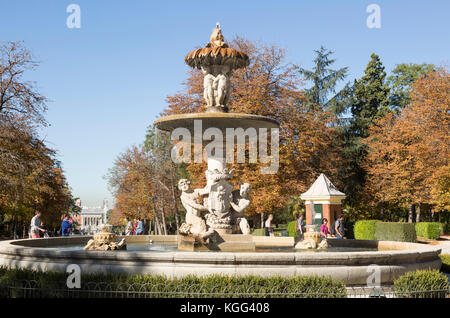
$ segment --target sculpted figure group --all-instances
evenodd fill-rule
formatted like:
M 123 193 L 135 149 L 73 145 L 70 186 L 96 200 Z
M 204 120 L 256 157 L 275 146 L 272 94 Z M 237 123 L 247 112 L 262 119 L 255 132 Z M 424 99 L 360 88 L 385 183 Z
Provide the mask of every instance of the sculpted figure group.
M 204 98 L 208 107 L 218 107 L 225 108 L 228 100 L 230 96 L 231 90 L 230 78 L 231 68 L 229 65 L 213 65 L 209 66 L 202 66 L 201 69 L 204 76 Z
M 182 193 L 180 198 L 183 206 L 186 210 L 186 220 L 179 229 L 179 233 L 183 235 L 191 235 L 200 242 L 206 244 L 211 236 L 215 233 L 215 229 L 228 229 L 234 233 L 250 234 L 250 229 L 244 214 L 245 209 L 250 205 L 250 201 L 249 196 L 252 189 L 248 183 L 241 184 L 240 190 L 232 190 L 232 186 L 226 182 L 223 178 L 208 183 L 206 187 L 202 189 L 192 189 L 190 185 L 190 181 L 186 179 L 179 180 L 178 187 Z M 214 176 L 214 171 L 209 173 Z M 205 214 L 204 219 L 201 214 Z

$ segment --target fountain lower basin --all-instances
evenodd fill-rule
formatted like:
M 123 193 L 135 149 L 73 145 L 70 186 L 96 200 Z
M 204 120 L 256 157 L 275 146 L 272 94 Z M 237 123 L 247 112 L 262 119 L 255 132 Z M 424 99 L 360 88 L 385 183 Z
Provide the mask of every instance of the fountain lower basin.
M 210 274 L 237 275 L 282 276 L 308 275 L 327 276 L 341 280 L 348 285 L 365 285 L 372 265 L 377 265 L 381 274 L 381 283 L 386 284 L 392 283 L 395 278 L 407 272 L 419 269 L 439 269 L 441 265 L 439 254 L 441 249 L 421 244 L 383 241 L 345 240 L 329 239 L 329 245 L 333 248 L 356 248 L 377 249 L 377 251 L 333 252 L 260 252 L 228 252 L 132 251 L 89 251 L 53 248 L 59 246 L 84 245 L 91 237 L 81 237 L 30 239 L 0 242 L 0 266 L 6 266 L 10 268 L 25 268 L 46 271 L 65 271 L 69 264 L 80 265 L 82 273 L 118 273 L 164 275 L 170 277 L 177 277 L 189 275 L 197 275 L 202 276 Z M 256 248 L 293 247 L 293 238 L 254 237 Z M 127 237 L 127 244 L 140 244 L 152 241 L 155 243 L 176 244 L 177 236 L 139 236 Z

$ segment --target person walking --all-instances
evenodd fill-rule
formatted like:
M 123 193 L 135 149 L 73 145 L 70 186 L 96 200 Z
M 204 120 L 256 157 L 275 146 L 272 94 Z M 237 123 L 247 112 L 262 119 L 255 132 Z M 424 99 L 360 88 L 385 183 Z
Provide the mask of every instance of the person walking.
M 299 238 L 303 240 L 304 230 L 303 216 L 304 215 L 300 214 L 296 221 L 296 232 L 299 234 Z
M 336 237 L 339 239 L 343 239 L 345 234 L 345 230 L 343 222 L 344 218 L 345 217 L 341 214 L 336 221 L 334 225 L 335 230 L 336 234 Z
M 35 212 L 35 216 L 31 219 L 30 226 L 31 239 L 32 238 L 40 238 L 40 232 L 44 232 L 42 233 L 48 232 L 43 228 L 41 226 L 41 222 L 40 218 L 41 216 L 41 212 L 37 210 Z
M 325 218 L 323 218 L 322 223 L 320 230 L 321 238 L 323 239 L 327 238 L 330 234 L 330 232 L 327 223 L 328 225 L 328 220 Z
M 274 236 L 273 230 L 274 228 L 274 226 L 272 225 L 273 215 L 274 214 L 270 214 L 268 217 L 268 218 L 265 223 L 265 236 Z
M 61 229 L 61 235 L 64 236 L 69 236 L 71 232 L 72 228 L 72 222 L 70 222 L 70 216 L 69 214 L 65 214 L 62 222 Z
M 140 217 L 137 218 L 138 222 L 135 233 L 135 235 L 143 235 L 144 233 L 144 225 Z
M 127 223 L 126 224 L 125 231 L 125 235 L 130 236 L 128 235 L 133 235 L 133 227 L 134 227 L 132 222 L 131 221 L 129 217 L 126 217 L 125 219 Z

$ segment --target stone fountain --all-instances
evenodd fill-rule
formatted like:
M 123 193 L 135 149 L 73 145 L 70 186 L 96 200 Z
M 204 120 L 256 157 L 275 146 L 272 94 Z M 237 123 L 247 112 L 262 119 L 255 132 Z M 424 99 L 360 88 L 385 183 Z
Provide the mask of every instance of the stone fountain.
M 85 250 L 126 250 L 126 242 L 124 238 L 117 242 L 117 235 L 111 232 L 108 226 L 103 226 L 100 232 L 94 234 L 93 239 L 89 240 L 87 244 L 82 248 Z
M 257 115 L 238 113 L 230 113 L 227 104 L 230 99 L 231 91 L 230 77 L 233 71 L 240 68 L 244 68 L 249 65 L 249 57 L 244 53 L 229 47 L 225 41 L 219 24 L 217 24 L 206 47 L 195 50 L 187 54 L 185 61 L 190 67 L 198 69 L 204 74 L 204 98 L 206 105 L 206 112 L 200 113 L 192 113 L 168 116 L 156 120 L 155 124 L 158 129 L 169 132 L 182 128 L 192 133 L 201 128 L 202 137 L 207 129 L 214 129 L 222 133 L 223 138 L 222 149 L 208 154 L 207 161 L 208 168 L 205 172 L 207 184 L 203 189 L 192 189 L 189 180 L 185 179 L 179 180 L 178 186 L 181 193 L 181 201 L 186 211 L 186 222 L 179 228 L 178 248 L 185 250 L 199 250 L 204 249 L 230 251 L 242 250 L 251 251 L 255 248 L 244 212 L 250 204 L 249 196 L 251 191 L 251 186 L 247 183 L 242 183 L 238 191 L 230 182 L 233 178 L 233 170 L 228 170 L 226 166 L 225 145 L 227 140 L 234 142 L 238 135 L 233 135 L 232 141 L 228 134 L 229 129 L 254 129 L 257 135 L 261 129 L 279 128 L 279 123 L 274 119 Z M 206 145 L 202 139 L 201 144 Z

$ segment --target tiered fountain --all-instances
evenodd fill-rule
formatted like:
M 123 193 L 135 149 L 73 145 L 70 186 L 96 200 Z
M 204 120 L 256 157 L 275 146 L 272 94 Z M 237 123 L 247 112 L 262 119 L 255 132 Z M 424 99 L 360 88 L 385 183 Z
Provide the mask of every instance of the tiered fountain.
M 191 189 L 189 180 L 183 179 L 177 184 L 182 192 L 181 200 L 187 212 L 186 221 L 180 229 L 178 236 L 168 235 L 142 235 L 126 237 L 127 250 L 112 250 L 125 248 L 125 241 L 106 230 L 93 236 L 78 236 L 0 241 L 0 266 L 66 272 L 68 265 L 79 264 L 83 273 L 117 273 L 163 275 L 170 277 L 217 274 L 226 275 L 292 276 L 297 275 L 331 276 L 349 285 L 365 284 L 374 264 L 378 265 L 381 283 L 391 283 L 398 276 L 417 269 L 440 268 L 439 248 L 421 244 L 400 242 L 329 239 L 327 253 L 310 250 L 316 246 L 320 238 L 311 225 L 305 236 L 305 241 L 297 248 L 308 248 L 305 252 L 294 248 L 294 237 L 262 237 L 249 235 L 248 224 L 243 213 L 250 203 L 249 196 L 251 189 L 250 184 L 242 183 L 239 190 L 232 185 L 233 172 L 226 168 L 225 157 L 218 152 L 207 157 L 206 186 L 201 189 Z M 230 96 L 230 77 L 233 70 L 248 66 L 249 60 L 246 55 L 227 46 L 218 25 L 206 47 L 189 53 L 186 58 L 187 64 L 204 72 L 204 94 L 207 112 L 168 116 L 157 120 L 156 127 L 169 132 L 179 127 L 192 134 L 200 121 L 202 133 L 213 127 L 223 132 L 228 128 L 260 128 L 279 128 L 278 122 L 270 118 L 253 115 L 228 112 L 227 103 Z M 329 190 L 324 198 L 313 191 L 303 198 L 323 204 L 323 213 L 330 219 L 336 212 L 335 201 L 331 196 L 340 194 Z M 206 252 L 195 252 L 198 250 L 214 250 Z M 311 214 L 310 224 L 314 224 Z M 310 202 L 309 209 L 314 211 Z
M 179 188 L 182 192 L 181 201 L 187 212 L 186 221 L 181 227 L 178 242 L 179 249 L 190 250 L 205 249 L 234 251 L 239 250 L 254 250 L 255 246 L 251 237 L 249 227 L 244 215 L 244 211 L 250 204 L 249 196 L 251 189 L 250 185 L 245 183 L 240 186 L 240 190 L 236 190 L 228 181 L 233 178 L 233 171 L 229 171 L 226 167 L 225 158 L 226 128 L 254 128 L 258 133 L 260 128 L 279 128 L 279 123 L 275 120 L 267 117 L 238 113 L 229 113 L 227 103 L 230 98 L 231 89 L 230 78 L 232 71 L 249 65 L 249 59 L 247 55 L 228 46 L 225 41 L 218 23 L 206 47 L 195 50 L 187 54 L 185 61 L 190 67 L 200 69 L 204 75 L 204 97 L 206 104 L 206 112 L 175 115 L 160 118 L 155 123 L 158 129 L 170 132 L 177 128 L 186 128 L 193 134 L 195 121 L 200 122 L 202 136 L 208 128 L 217 128 L 222 132 L 223 140 L 222 150 L 213 154 L 209 154 L 207 159 L 208 167 L 205 173 L 207 182 L 206 188 L 191 190 L 189 181 L 184 179 L 179 181 Z M 201 217 L 204 212 L 206 217 Z

